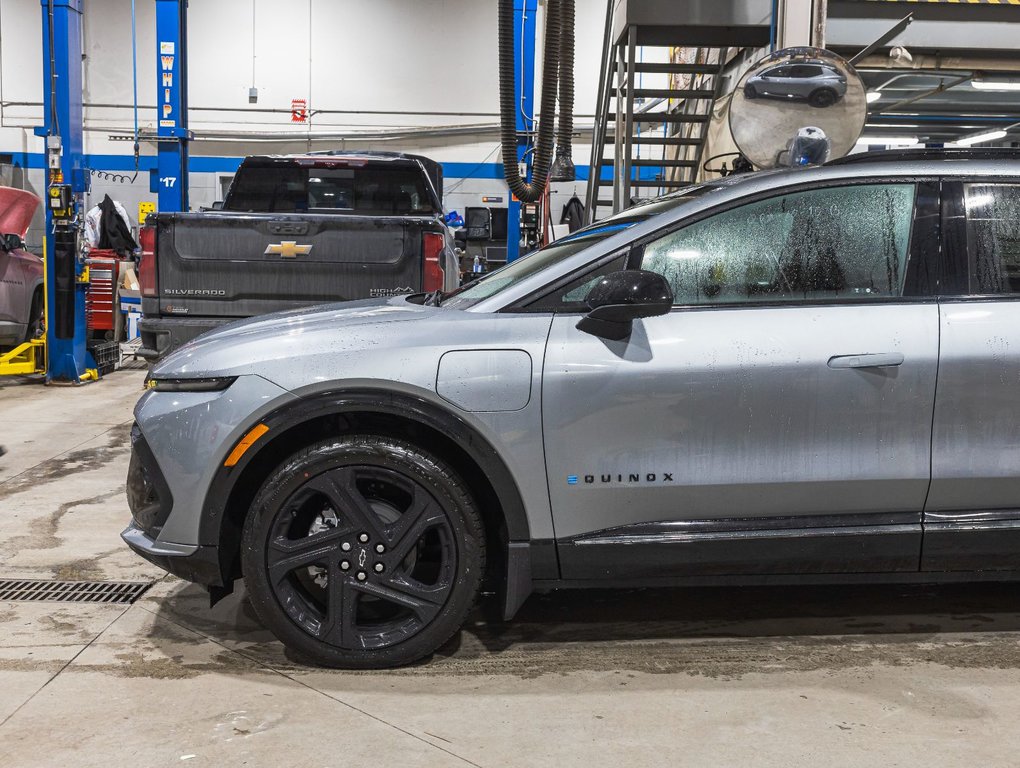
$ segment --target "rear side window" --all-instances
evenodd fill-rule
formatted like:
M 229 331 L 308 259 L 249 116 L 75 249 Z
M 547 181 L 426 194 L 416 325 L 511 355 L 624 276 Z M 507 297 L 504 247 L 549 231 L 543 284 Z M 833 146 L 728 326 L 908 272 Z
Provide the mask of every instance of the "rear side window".
M 915 184 L 883 184 L 824 188 L 787 194 L 730 209 L 673 232 L 645 245 L 641 268 L 661 273 L 671 284 L 677 305 L 693 305 L 890 298 L 903 296 L 914 207 Z
M 970 258 L 972 291 L 978 294 L 993 295 L 1020 293 L 1020 184 L 964 184 L 967 250 Z
M 309 212 L 384 215 L 432 214 L 436 212 L 424 185 L 421 173 L 412 167 L 310 167 L 294 165 L 277 164 L 270 166 L 245 166 L 238 171 L 224 204 L 224 210 L 239 212 L 263 212 L 278 213 Z

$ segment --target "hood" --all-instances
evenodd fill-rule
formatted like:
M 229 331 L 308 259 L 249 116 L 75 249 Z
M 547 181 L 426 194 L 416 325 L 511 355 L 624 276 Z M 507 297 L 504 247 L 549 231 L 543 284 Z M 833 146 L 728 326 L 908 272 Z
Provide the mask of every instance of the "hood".
M 342 302 L 269 314 L 235 322 L 205 334 L 187 343 L 156 365 L 152 375 L 188 374 L 212 369 L 243 368 L 258 364 L 260 358 L 274 357 L 288 347 L 290 342 L 314 339 L 322 341 L 344 337 L 347 346 L 357 341 L 371 345 L 374 332 L 393 323 L 426 319 L 437 314 L 454 311 L 408 302 L 403 295 L 392 298 Z
M 0 234 L 16 234 L 23 239 L 29 228 L 32 218 L 41 202 L 39 198 L 30 192 L 10 187 L 0 187 Z

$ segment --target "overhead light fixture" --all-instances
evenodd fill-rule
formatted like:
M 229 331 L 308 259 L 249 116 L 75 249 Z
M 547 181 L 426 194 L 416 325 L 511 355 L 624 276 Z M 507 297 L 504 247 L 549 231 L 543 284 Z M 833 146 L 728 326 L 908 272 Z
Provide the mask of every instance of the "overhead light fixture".
M 971 81 L 972 87 L 978 90 L 989 91 L 1020 91 L 1020 80 L 1015 79 L 1001 80 L 976 79 Z
M 856 144 L 860 146 L 874 145 L 897 146 L 911 146 L 916 145 L 920 142 L 917 136 L 862 136 L 857 140 Z
M 882 96 L 881 92 L 877 91 L 869 91 L 866 95 L 866 99 L 868 104 L 878 101 Z
M 975 144 L 994 141 L 1004 138 L 1008 133 L 1004 130 L 996 130 L 988 132 L 965 137 L 956 140 L 955 145 L 960 146 L 967 147 Z

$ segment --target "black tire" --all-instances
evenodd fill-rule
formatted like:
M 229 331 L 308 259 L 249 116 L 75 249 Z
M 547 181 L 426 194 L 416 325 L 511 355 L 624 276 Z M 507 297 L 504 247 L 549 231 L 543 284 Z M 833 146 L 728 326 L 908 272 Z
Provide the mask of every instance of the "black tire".
M 252 607 L 265 626 L 288 648 L 311 663 L 330 667 L 372 670 L 417 662 L 442 646 L 459 630 L 476 601 L 485 564 L 483 521 L 464 481 L 443 461 L 405 441 L 371 435 L 352 435 L 322 441 L 296 453 L 274 471 L 259 490 L 245 523 L 242 538 L 242 565 Z
M 44 303 L 41 288 L 34 293 L 31 303 L 30 311 L 26 328 L 26 333 L 24 341 L 28 342 L 41 336 L 44 330 L 43 323 L 43 313 Z
M 808 100 L 810 105 L 817 108 L 825 108 L 833 105 L 838 99 L 836 92 L 829 88 L 821 88 L 811 93 Z
M 754 86 L 750 84 L 746 84 L 744 87 L 744 95 L 746 99 L 751 100 L 755 99 L 759 96 Z

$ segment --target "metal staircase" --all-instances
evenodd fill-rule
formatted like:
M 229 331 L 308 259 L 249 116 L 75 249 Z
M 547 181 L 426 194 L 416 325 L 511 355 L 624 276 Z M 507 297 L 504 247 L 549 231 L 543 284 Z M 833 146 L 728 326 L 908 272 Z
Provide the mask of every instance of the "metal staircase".
M 759 44 L 763 39 L 758 25 L 726 26 L 717 18 L 700 25 L 688 16 L 682 25 L 656 10 L 654 25 L 636 0 L 629 3 L 608 2 L 586 198 L 586 216 L 589 223 L 628 207 L 636 197 L 654 197 L 693 183 L 698 174 L 716 101 L 722 95 L 723 71 L 729 53 L 742 46 Z M 722 9 L 715 16 L 727 13 L 727 0 L 717 0 Z M 644 19 L 635 24 L 629 13 Z M 675 4 L 681 10 L 688 4 Z

